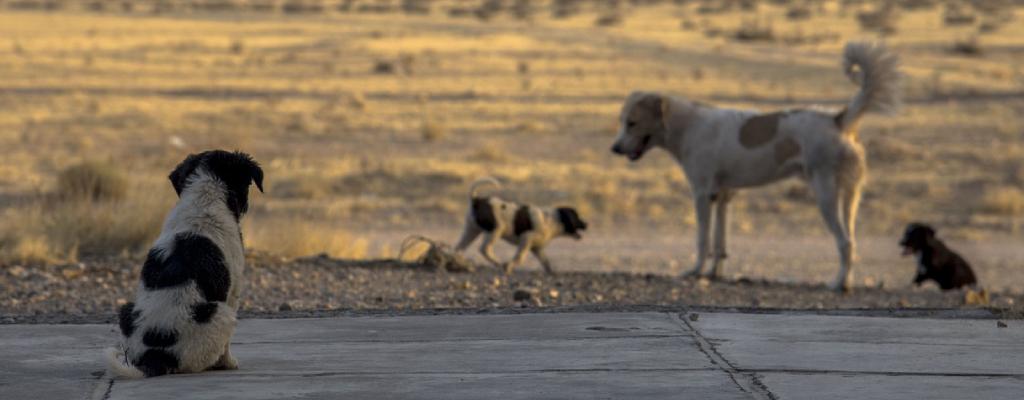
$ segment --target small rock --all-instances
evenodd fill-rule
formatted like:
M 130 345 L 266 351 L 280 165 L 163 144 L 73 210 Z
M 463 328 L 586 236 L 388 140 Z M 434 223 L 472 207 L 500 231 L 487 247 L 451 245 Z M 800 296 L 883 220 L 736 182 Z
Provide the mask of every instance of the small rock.
M 1007 324 L 1005 322 L 1001 321 L 997 321 L 997 327 L 1000 328 L 1006 328 L 1007 326 Z
M 25 268 L 21 266 L 16 265 L 16 266 L 9 267 L 7 270 L 9 274 L 17 278 L 22 278 L 26 276 L 27 272 Z
M 292 311 L 293 309 L 287 302 L 280 304 L 278 308 L 278 311 Z
M 517 289 L 513 294 L 513 300 L 516 301 L 523 301 L 531 299 L 532 295 L 529 291 L 521 289 Z
M 698 321 L 699 317 L 699 314 L 695 313 L 691 313 L 688 317 L 690 321 L 694 322 Z

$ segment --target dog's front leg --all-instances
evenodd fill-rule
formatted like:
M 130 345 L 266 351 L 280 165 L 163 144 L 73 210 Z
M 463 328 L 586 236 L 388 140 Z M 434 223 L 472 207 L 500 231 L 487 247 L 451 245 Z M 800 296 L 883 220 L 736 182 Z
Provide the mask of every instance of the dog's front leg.
M 536 247 L 532 249 L 534 255 L 541 263 L 546 272 L 553 275 L 555 273 L 552 265 L 549 259 L 544 252 L 542 247 Z
M 688 272 L 684 274 L 684 277 L 693 276 L 699 276 L 703 268 L 708 252 L 709 227 L 710 223 L 711 206 L 710 195 L 705 193 L 697 193 L 694 198 L 695 202 L 695 209 L 697 216 L 698 227 L 697 240 L 697 259 L 693 268 Z
M 522 264 L 524 262 L 529 250 L 532 241 L 529 235 L 524 234 L 524 235 L 520 237 L 519 242 L 515 256 L 508 262 L 504 264 L 504 271 L 506 275 L 510 274 L 515 267 Z

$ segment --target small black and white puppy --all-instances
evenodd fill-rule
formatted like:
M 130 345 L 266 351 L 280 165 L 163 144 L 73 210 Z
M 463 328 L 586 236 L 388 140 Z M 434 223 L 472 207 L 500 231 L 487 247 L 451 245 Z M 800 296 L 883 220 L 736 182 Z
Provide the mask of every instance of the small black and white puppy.
M 587 227 L 575 209 L 570 207 L 561 207 L 550 209 L 506 201 L 495 196 L 480 197 L 477 192 L 481 185 L 501 186 L 494 178 L 484 178 L 472 183 L 469 193 L 470 207 L 466 215 L 463 233 L 455 249 L 458 252 L 462 252 L 481 234 L 485 235 L 479 251 L 488 261 L 502 268 L 507 275 L 517 266 L 524 262 L 528 251 L 533 253 L 543 266 L 547 273 L 554 273 L 551 262 L 544 253 L 544 249 L 549 242 L 556 237 L 567 236 L 580 240 L 581 234 Z M 509 262 L 499 263 L 493 253 L 493 246 L 499 238 L 517 246 L 517 252 Z
M 942 290 L 957 289 L 967 285 L 976 285 L 976 278 L 969 264 L 958 254 L 950 249 L 941 241 L 935 237 L 936 231 L 930 226 L 920 223 L 911 223 L 907 227 L 899 245 L 903 247 L 903 256 L 914 254 L 918 261 L 917 273 L 914 279 L 914 283 L 919 286 L 926 280 L 931 279 L 938 283 Z
M 228 349 L 235 325 L 243 279 L 244 253 L 239 220 L 248 208 L 248 189 L 253 182 L 262 193 L 263 172 L 259 165 L 246 153 L 214 150 L 190 155 L 171 172 L 169 180 L 180 199 L 166 218 L 160 235 L 156 240 L 143 265 L 135 302 L 124 305 L 119 312 L 119 324 L 122 336 L 120 349 L 108 349 L 109 371 L 115 376 L 135 378 L 150 377 L 174 373 L 192 373 L 212 369 L 237 369 L 238 364 Z

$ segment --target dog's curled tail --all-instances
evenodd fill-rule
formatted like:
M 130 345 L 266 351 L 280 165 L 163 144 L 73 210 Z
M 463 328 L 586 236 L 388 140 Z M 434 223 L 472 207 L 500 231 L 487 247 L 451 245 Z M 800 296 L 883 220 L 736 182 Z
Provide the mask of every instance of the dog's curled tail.
M 880 43 L 860 42 L 849 42 L 845 47 L 843 59 L 843 68 L 845 73 L 854 83 L 859 85 L 860 89 L 847 106 L 835 116 L 835 120 L 838 127 L 845 132 L 851 131 L 863 114 L 870 111 L 885 112 L 892 112 L 900 106 L 900 85 L 901 75 L 899 71 L 899 58 Z
M 118 377 L 136 379 L 145 377 L 145 373 L 127 362 L 123 351 L 117 348 L 112 347 L 106 349 L 105 353 L 108 363 L 108 374 L 112 377 Z
M 499 181 L 492 177 L 485 177 L 475 180 L 471 185 L 469 191 L 469 196 L 470 200 L 477 197 L 477 192 L 480 187 L 487 185 L 492 185 L 499 188 L 502 186 Z

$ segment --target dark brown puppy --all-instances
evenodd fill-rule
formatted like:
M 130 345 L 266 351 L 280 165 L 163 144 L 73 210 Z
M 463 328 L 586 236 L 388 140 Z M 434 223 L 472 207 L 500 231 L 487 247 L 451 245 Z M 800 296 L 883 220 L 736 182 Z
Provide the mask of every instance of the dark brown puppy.
M 976 285 L 976 278 L 969 264 L 958 254 L 950 249 L 941 241 L 935 237 L 935 229 L 923 223 L 912 223 L 907 226 L 904 235 L 899 244 L 903 247 L 903 256 L 914 254 L 918 260 L 918 270 L 913 282 L 919 286 L 928 279 L 934 280 L 944 290 L 957 289 L 967 285 Z

